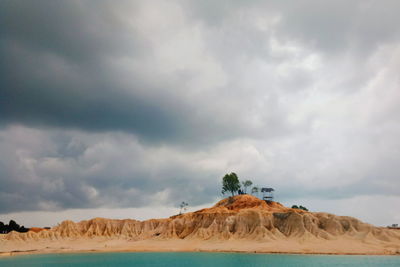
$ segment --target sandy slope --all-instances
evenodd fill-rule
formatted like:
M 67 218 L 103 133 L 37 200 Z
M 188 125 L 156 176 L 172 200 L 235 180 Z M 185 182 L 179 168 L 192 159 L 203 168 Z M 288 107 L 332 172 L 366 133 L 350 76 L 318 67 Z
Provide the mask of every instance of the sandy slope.
M 313 213 L 287 208 L 276 202 L 267 203 L 247 194 L 221 200 L 214 207 L 164 219 L 154 219 L 145 221 L 129 220 L 116 220 L 100 218 L 75 223 L 71 221 L 65 221 L 50 230 L 39 231 L 36 229 L 27 233 L 17 233 L 13 232 L 0 236 L 0 252 L 4 255 L 23 252 L 28 253 L 72 252 L 83 251 L 225 251 L 289 253 L 366 254 L 400 254 L 400 231 L 375 227 L 351 217 L 337 216 L 325 213 Z

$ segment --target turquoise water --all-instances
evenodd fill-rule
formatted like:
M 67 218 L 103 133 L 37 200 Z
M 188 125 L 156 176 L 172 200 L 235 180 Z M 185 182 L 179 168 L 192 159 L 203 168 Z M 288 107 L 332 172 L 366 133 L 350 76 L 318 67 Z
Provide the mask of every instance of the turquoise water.
M 188 266 L 192 267 L 203 266 L 209 267 L 216 266 L 280 266 L 289 267 L 293 266 L 300 267 L 305 266 L 309 267 L 318 266 L 361 266 L 365 267 L 374 266 L 400 266 L 400 256 L 336 256 L 302 255 L 268 254 L 220 253 L 186 253 L 98 253 L 76 254 L 59 254 L 37 255 L 28 255 L 0 258 L 0 266 L 100 266 L 164 266 L 173 267 Z

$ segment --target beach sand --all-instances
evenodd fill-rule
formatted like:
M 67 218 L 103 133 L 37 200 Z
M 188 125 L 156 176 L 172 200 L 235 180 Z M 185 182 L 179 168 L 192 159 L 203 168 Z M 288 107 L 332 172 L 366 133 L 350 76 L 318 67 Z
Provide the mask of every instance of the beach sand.
M 99 237 L 89 239 L 78 239 L 54 241 L 45 240 L 25 241 L 0 241 L 0 256 L 8 256 L 26 254 L 67 253 L 92 252 L 115 252 L 119 251 L 132 252 L 142 252 L 146 251 L 161 252 L 176 252 L 180 251 L 185 252 L 193 251 L 212 252 L 233 252 L 256 253 L 280 253 L 303 254 L 344 254 L 379 255 L 400 255 L 400 245 L 389 245 L 373 241 L 370 242 L 366 241 L 362 243 L 349 239 L 327 240 L 316 240 L 309 242 L 300 240 L 280 240 L 267 242 L 250 240 L 228 240 L 224 241 L 216 240 L 183 240 L 179 239 L 161 240 L 139 240 L 111 239 Z

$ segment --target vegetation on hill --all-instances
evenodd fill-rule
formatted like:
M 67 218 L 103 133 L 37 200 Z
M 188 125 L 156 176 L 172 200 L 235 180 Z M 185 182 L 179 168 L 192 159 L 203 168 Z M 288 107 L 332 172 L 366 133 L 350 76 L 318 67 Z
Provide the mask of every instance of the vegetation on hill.
M 247 187 L 249 187 L 253 184 L 252 181 L 248 180 L 244 180 L 246 181 L 242 181 L 242 184 L 244 188 L 244 193 L 247 194 Z
M 260 189 L 256 186 L 252 187 L 253 183 L 251 180 L 245 180 L 240 182 L 238 177 L 236 173 L 233 172 L 229 174 L 227 173 L 222 179 L 222 194 L 228 193 L 228 192 L 232 194 L 233 197 L 236 194 L 247 194 L 247 189 L 251 187 L 251 194 L 253 194 L 258 193 Z
M 299 209 L 307 211 L 309 210 L 305 207 L 301 205 L 297 206 L 298 205 L 294 205 L 290 208 L 297 209 Z
M 235 195 L 241 187 L 238 177 L 236 174 L 237 173 L 231 172 L 233 173 L 227 174 L 225 175 L 222 180 L 222 194 L 226 194 L 224 193 L 229 192 L 232 194 L 233 197 Z
M 0 221 L 0 234 L 6 234 L 12 231 L 21 232 L 28 232 L 29 230 L 29 228 L 25 228 L 24 226 L 21 226 L 14 221 L 15 220 L 10 220 L 9 224 L 4 224 L 4 223 Z

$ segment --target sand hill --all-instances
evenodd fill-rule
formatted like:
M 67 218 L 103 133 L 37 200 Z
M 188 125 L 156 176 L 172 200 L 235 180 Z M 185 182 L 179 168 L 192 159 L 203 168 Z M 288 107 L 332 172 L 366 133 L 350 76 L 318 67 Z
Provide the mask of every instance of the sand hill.
M 362 222 L 352 217 L 338 216 L 326 213 L 316 213 L 295 209 L 288 208 L 276 202 L 266 202 L 250 195 L 241 195 L 221 200 L 213 207 L 164 219 L 155 219 L 140 221 L 130 219 L 120 220 L 97 218 L 76 223 L 69 221 L 65 221 L 50 230 L 32 231 L 25 233 L 12 232 L 0 237 L 0 252 L 7 253 L 18 250 L 45 252 L 102 250 L 178 250 L 233 251 L 304 253 L 374 254 L 400 254 L 400 231 L 377 227 Z

